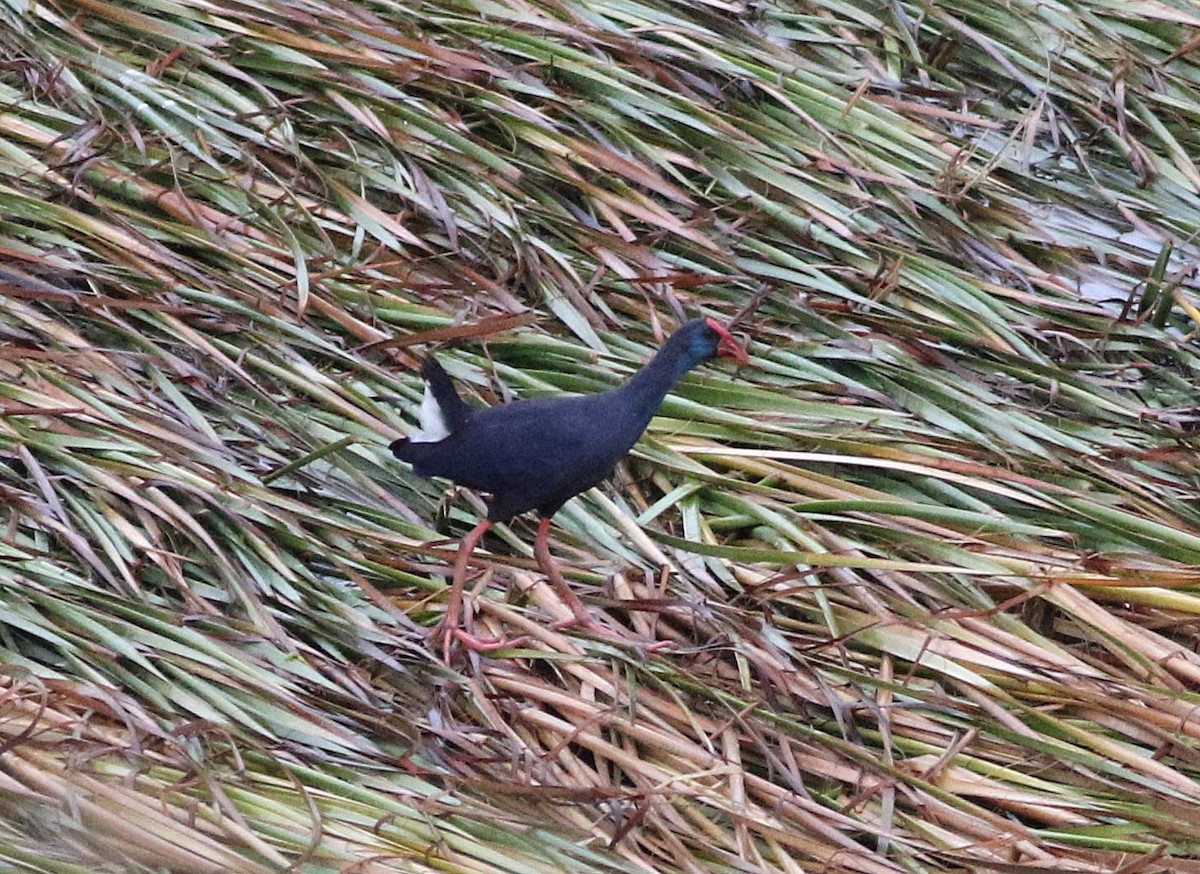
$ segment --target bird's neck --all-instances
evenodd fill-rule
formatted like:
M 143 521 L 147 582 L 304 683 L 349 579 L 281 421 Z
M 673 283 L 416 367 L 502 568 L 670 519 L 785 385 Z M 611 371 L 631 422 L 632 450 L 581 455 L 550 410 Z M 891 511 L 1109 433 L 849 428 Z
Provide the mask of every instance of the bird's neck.
M 677 334 L 665 344 L 648 364 L 617 389 L 624 397 L 629 407 L 644 427 L 653 416 L 674 384 L 699 362 L 686 354 L 686 349 L 674 340 L 679 339 Z

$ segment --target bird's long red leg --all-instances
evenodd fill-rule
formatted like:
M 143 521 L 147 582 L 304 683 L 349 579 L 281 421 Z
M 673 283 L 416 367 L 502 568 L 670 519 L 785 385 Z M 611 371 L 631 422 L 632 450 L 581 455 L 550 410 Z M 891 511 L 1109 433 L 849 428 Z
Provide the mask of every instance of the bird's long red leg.
M 541 568 L 572 612 L 573 618 L 555 623 L 553 627 L 557 629 L 581 626 L 604 632 L 604 627 L 595 621 L 586 607 L 566 582 L 549 552 L 548 537 L 551 521 L 550 517 L 543 517 L 540 521 L 534 548 L 535 558 Z
M 615 632 L 594 619 L 584 604 L 570 588 L 550 554 L 548 543 L 548 534 L 551 522 L 550 518 L 544 517 L 540 522 L 535 542 L 535 557 L 539 565 L 565 601 L 572 613 L 572 618 L 555 622 L 552 627 L 556 630 L 580 626 L 587 629 L 605 638 L 623 643 L 627 642 L 625 636 Z M 651 652 L 672 646 L 671 641 L 661 641 L 644 643 L 639 647 L 645 651 Z
M 479 542 L 494 523 L 486 519 L 480 522 L 463 538 L 457 551 L 451 587 L 444 616 L 431 633 L 431 639 L 435 647 L 441 640 L 443 660 L 449 665 L 453 640 L 457 640 L 470 649 L 476 651 L 487 651 L 514 645 L 520 640 L 483 639 L 469 633 L 462 627 L 465 583 L 469 561 Z

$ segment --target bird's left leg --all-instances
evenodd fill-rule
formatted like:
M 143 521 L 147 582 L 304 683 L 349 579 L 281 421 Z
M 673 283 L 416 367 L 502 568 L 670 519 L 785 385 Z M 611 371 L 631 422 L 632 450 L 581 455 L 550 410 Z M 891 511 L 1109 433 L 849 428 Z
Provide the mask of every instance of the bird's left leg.
M 626 645 L 631 642 L 627 636 L 600 623 L 591 614 L 588 609 L 571 589 L 559 570 L 549 551 L 548 534 L 551 522 L 550 518 L 544 516 L 540 522 L 536 538 L 534 551 L 536 560 L 548 578 L 555 587 L 571 611 L 573 617 L 553 623 L 552 628 L 558 630 L 576 627 L 581 627 L 603 638 Z M 644 642 L 632 641 L 643 654 L 672 646 L 670 641 L 648 641 Z

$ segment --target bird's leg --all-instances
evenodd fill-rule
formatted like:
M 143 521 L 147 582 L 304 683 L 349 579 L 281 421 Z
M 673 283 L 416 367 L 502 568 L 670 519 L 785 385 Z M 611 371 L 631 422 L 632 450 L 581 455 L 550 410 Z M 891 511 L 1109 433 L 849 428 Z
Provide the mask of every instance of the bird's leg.
M 492 520 L 484 519 L 479 523 L 463 538 L 457 551 L 451 587 L 444 616 L 429 636 L 434 646 L 441 642 L 444 662 L 450 664 L 452 641 L 457 640 L 469 649 L 475 651 L 487 651 L 514 645 L 521 640 L 483 639 L 469 633 L 462 626 L 464 602 L 464 591 L 469 560 L 481 539 L 493 525 Z
M 572 590 L 562 575 L 550 554 L 548 543 L 548 535 L 551 522 L 550 517 L 542 517 L 535 540 L 534 554 L 539 565 L 550 581 L 555 587 L 571 611 L 572 618 L 554 623 L 553 628 L 560 629 L 581 626 L 597 631 L 607 631 L 591 615 L 587 608 Z
M 469 560 L 479 542 L 493 524 L 490 520 L 484 519 L 473 528 L 461 541 L 458 549 L 453 573 L 451 589 L 447 599 L 446 611 L 442 619 L 432 631 L 430 637 L 435 647 L 441 640 L 444 660 L 449 664 L 452 641 L 462 629 L 463 597 L 466 576 Z
M 629 642 L 625 635 L 615 632 L 604 625 L 596 621 L 583 603 L 570 588 L 550 554 L 548 543 L 548 534 L 551 522 L 550 518 L 542 517 L 536 538 L 534 551 L 537 562 L 568 606 L 573 617 L 553 623 L 552 628 L 558 630 L 581 626 L 603 638 L 623 644 Z M 637 645 L 642 652 L 653 652 L 672 646 L 669 640 Z

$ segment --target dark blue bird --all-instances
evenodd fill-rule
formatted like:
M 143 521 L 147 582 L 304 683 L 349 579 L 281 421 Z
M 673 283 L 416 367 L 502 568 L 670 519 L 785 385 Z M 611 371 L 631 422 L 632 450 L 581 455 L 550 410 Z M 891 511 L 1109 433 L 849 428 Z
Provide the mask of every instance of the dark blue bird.
M 427 385 L 420 412 L 421 434 L 393 441 L 390 448 L 398 459 L 412 463 L 417 475 L 443 478 L 490 495 L 487 517 L 464 538 L 458 551 L 446 614 L 432 634 L 444 642 L 443 656 L 448 660 L 452 638 L 478 651 L 510 643 L 480 640 L 461 628 L 463 587 L 469 558 L 481 538 L 493 524 L 534 509 L 542 516 L 535 542 L 535 558 L 571 610 L 574 618 L 556 627 L 580 624 L 595 627 L 584 605 L 571 590 L 550 558 L 547 540 L 551 516 L 572 497 L 603 481 L 630 451 L 676 381 L 699 363 L 721 355 L 746 363 L 746 353 L 724 326 L 710 318 L 691 321 L 678 330 L 646 366 L 618 388 L 592 395 L 527 400 L 476 410 L 461 400 L 444 369 L 430 356 L 421 370 Z

